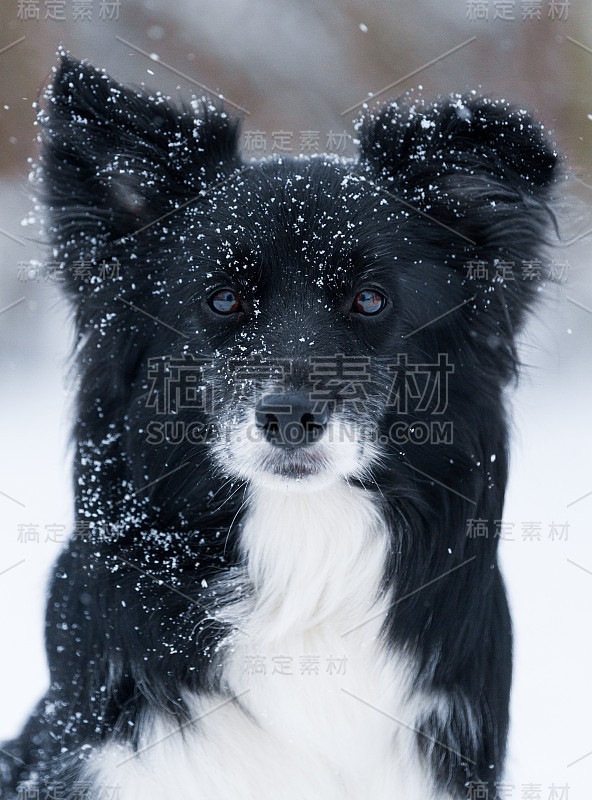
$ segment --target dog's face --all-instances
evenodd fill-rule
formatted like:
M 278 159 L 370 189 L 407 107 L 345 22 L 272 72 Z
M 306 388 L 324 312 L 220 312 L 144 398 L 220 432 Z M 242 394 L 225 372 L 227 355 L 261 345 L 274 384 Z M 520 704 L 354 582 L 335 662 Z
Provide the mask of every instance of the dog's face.
M 165 279 L 167 301 L 179 310 L 173 325 L 185 334 L 172 343 L 171 361 L 194 358 L 191 378 L 201 398 L 207 442 L 216 464 L 227 474 L 257 482 L 315 488 L 338 478 L 362 477 L 378 454 L 378 426 L 386 410 L 394 375 L 388 372 L 402 334 L 398 259 L 408 265 L 415 259 L 412 245 L 406 244 L 395 202 L 363 176 L 353 176 L 349 165 L 318 161 L 287 165 L 275 163 L 254 164 L 207 195 L 207 202 L 184 211 L 175 222 L 171 238 L 184 240 L 174 260 L 180 262 Z M 195 418 L 198 404 L 171 409 L 186 432 Z M 150 360 L 163 354 L 158 337 L 147 355 Z M 150 416 L 153 407 L 140 399 L 137 404 Z M 169 261 L 170 245 L 157 260 Z
M 356 161 L 321 157 L 246 163 L 239 158 L 237 124 L 211 105 L 177 110 L 162 98 L 128 91 L 100 72 L 65 57 L 41 117 L 45 139 L 42 176 L 55 255 L 65 269 L 67 290 L 75 300 L 80 331 L 84 335 L 79 434 L 99 450 L 115 442 L 113 451 L 125 459 L 131 486 L 156 486 L 153 501 L 171 501 L 163 474 L 186 470 L 175 478 L 185 508 L 214 473 L 279 487 L 316 488 L 331 481 L 376 479 L 373 472 L 425 451 L 413 432 L 434 421 L 463 424 L 465 431 L 442 447 L 442 464 L 467 462 L 485 415 L 499 413 L 499 391 L 512 369 L 514 336 L 536 287 L 520 275 L 524 262 L 536 255 L 546 223 L 545 199 L 556 159 L 539 127 L 522 112 L 472 96 L 430 105 L 392 104 L 360 127 L 360 156 Z M 418 390 L 418 374 L 427 366 L 428 380 L 447 381 L 444 408 L 440 392 Z M 410 408 L 403 402 L 410 373 L 420 402 Z M 491 275 L 469 275 L 470 264 L 486 263 Z M 90 279 L 82 280 L 74 265 L 92 264 Z M 393 425 L 407 424 L 407 436 L 392 436 Z M 437 475 L 440 462 L 432 454 L 424 461 Z M 506 263 L 505 278 L 493 277 L 498 263 Z M 98 264 L 118 273 L 97 277 Z

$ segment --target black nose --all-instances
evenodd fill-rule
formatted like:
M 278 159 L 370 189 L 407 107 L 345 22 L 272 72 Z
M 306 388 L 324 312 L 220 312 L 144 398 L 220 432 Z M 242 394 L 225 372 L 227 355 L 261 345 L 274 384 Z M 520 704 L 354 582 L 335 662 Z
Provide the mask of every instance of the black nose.
M 297 392 L 284 394 L 266 395 L 258 404 L 256 410 L 256 425 L 264 431 L 266 439 L 273 444 L 281 447 L 292 448 L 312 444 L 320 438 L 326 427 L 329 415 L 327 410 L 315 411 L 315 402 L 310 400 L 306 392 Z

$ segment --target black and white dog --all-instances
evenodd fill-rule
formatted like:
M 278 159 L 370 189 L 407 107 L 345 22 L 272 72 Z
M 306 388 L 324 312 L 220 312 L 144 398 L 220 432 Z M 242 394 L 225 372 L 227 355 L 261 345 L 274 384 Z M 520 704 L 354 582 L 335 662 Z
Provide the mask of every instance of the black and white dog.
M 177 108 L 165 97 L 126 89 L 102 72 L 64 55 L 40 112 L 43 148 L 38 175 L 54 262 L 59 262 L 77 323 L 77 413 L 74 431 L 76 527 L 55 568 L 47 609 L 47 648 L 52 684 L 19 739 L 2 747 L 3 799 L 40 789 L 59 798 L 229 800 L 456 800 L 484 790 L 492 799 L 503 768 L 511 674 L 511 625 L 496 553 L 495 523 L 502 517 L 508 450 L 504 388 L 517 369 L 515 337 L 540 284 L 523 267 L 538 259 L 552 216 L 549 205 L 557 158 L 540 126 L 521 110 L 471 94 L 427 104 L 397 100 L 366 116 L 360 126 L 358 159 L 323 156 L 242 161 L 237 120 L 205 100 Z

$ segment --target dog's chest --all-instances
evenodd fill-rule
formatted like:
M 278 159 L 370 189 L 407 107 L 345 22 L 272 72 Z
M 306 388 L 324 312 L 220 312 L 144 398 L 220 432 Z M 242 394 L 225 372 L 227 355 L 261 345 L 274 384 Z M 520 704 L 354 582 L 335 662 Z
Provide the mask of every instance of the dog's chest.
M 325 800 L 404 797 L 425 799 L 430 794 L 418 766 L 413 733 L 406 727 L 416 715 L 404 662 L 387 654 L 377 640 L 388 598 L 379 594 L 389 539 L 384 520 L 363 493 L 345 487 L 311 494 L 278 495 L 277 491 L 259 491 L 253 495 L 241 538 L 254 591 L 251 601 L 226 609 L 237 629 L 225 647 L 224 678 L 228 690 L 224 696 L 196 696 L 189 698 L 195 724 L 175 733 L 175 724 L 163 718 L 152 719 L 143 732 L 139 755 L 117 767 L 126 757 L 118 747 L 107 747 L 100 758 L 100 780 L 117 778 L 120 800 L 185 797 L 189 800 L 258 800 L 310 798 Z

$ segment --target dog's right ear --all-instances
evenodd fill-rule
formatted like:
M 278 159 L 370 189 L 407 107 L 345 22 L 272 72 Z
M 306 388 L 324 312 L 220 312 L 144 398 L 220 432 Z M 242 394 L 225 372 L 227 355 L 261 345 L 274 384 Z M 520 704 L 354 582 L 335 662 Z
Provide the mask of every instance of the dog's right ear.
M 238 153 L 239 121 L 229 117 L 223 109 L 204 100 L 177 108 L 164 96 L 126 89 L 102 71 L 62 53 L 53 82 L 44 95 L 39 115 L 42 132 L 42 151 L 40 161 L 41 198 L 47 210 L 48 239 L 54 248 L 54 257 L 66 267 L 74 261 L 87 260 L 94 261 L 113 256 L 109 252 L 109 244 L 128 235 L 173 210 L 232 173 L 241 163 Z

